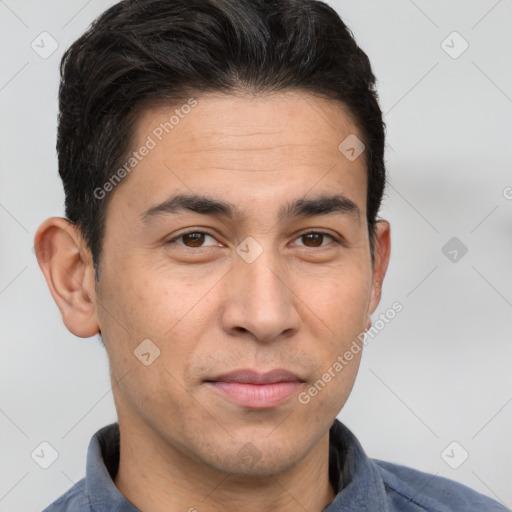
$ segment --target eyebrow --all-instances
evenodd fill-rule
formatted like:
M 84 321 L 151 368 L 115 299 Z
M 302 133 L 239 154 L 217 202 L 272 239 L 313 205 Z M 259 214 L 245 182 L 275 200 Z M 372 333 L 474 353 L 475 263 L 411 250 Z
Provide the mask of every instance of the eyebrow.
M 153 218 L 161 215 L 170 214 L 175 215 L 187 210 L 195 213 L 217 217 L 222 217 L 233 220 L 243 218 L 243 214 L 236 206 L 229 202 L 198 194 L 177 194 L 143 212 L 140 217 L 146 224 Z M 282 206 L 278 213 L 278 220 L 281 221 L 289 218 L 300 217 L 306 218 L 327 215 L 336 213 L 353 216 L 360 220 L 361 213 L 357 205 L 351 200 L 342 194 L 322 195 L 311 198 L 300 198 Z

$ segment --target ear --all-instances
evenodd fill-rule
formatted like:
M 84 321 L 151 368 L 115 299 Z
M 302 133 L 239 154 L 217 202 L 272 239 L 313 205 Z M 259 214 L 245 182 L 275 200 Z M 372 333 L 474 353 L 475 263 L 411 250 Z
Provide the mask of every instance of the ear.
M 94 278 L 95 274 L 91 255 L 81 235 L 76 227 L 66 219 L 58 217 L 52 217 L 43 222 L 37 231 L 34 240 L 34 247 L 38 263 L 44 275 L 50 291 L 61 313 L 63 321 L 70 332 L 79 337 L 90 337 L 100 332 L 96 313 L 96 300 L 94 286 Z
M 374 257 L 373 278 L 371 296 L 369 310 L 369 315 L 373 314 L 380 302 L 382 290 L 382 285 L 388 266 L 390 255 L 391 244 L 390 235 L 390 223 L 384 220 L 379 220 L 376 224 L 374 239 Z

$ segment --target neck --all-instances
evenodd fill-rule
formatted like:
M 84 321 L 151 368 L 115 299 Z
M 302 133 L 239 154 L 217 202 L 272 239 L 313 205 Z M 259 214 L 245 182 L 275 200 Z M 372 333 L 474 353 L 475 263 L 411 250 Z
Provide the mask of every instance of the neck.
M 242 509 L 246 512 L 260 512 L 264 510 L 278 510 L 282 512 L 305 510 L 312 512 L 320 512 L 333 501 L 336 494 L 329 481 L 329 432 L 324 436 L 302 461 L 285 472 L 273 475 L 251 476 L 222 473 L 190 457 L 174 447 L 170 447 L 153 433 L 136 431 L 120 424 L 120 456 L 119 469 L 114 482 L 119 491 L 140 510 L 147 512 L 237 512 Z

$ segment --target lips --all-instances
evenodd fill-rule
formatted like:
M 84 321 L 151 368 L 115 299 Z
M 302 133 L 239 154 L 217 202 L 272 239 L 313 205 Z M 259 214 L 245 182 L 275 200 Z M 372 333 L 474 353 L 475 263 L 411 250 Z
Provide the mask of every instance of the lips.
M 276 369 L 263 373 L 258 372 L 250 369 L 243 369 L 241 370 L 236 370 L 207 380 L 207 381 L 220 382 L 218 381 L 227 382 L 237 382 L 251 384 L 268 384 L 282 382 L 289 382 L 296 381 L 303 382 L 303 380 L 293 373 L 284 369 Z
M 240 406 L 255 409 L 262 409 L 276 407 L 288 399 L 303 385 L 304 381 L 294 373 L 284 369 L 276 369 L 263 373 L 248 369 L 234 371 L 205 380 L 205 384 L 217 393 Z

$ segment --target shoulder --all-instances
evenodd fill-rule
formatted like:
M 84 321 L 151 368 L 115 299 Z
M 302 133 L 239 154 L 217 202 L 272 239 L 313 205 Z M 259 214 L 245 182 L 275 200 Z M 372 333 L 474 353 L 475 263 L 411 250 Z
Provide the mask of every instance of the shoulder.
M 55 501 L 42 511 L 45 512 L 94 512 L 94 511 L 84 491 L 85 485 L 85 478 L 83 478 Z
M 509 512 L 507 508 L 496 501 L 464 485 L 447 478 L 413 469 L 402 465 L 373 459 L 385 485 L 397 506 L 401 504 L 399 510 L 407 503 L 416 505 L 415 510 L 424 510 L 430 512 Z

